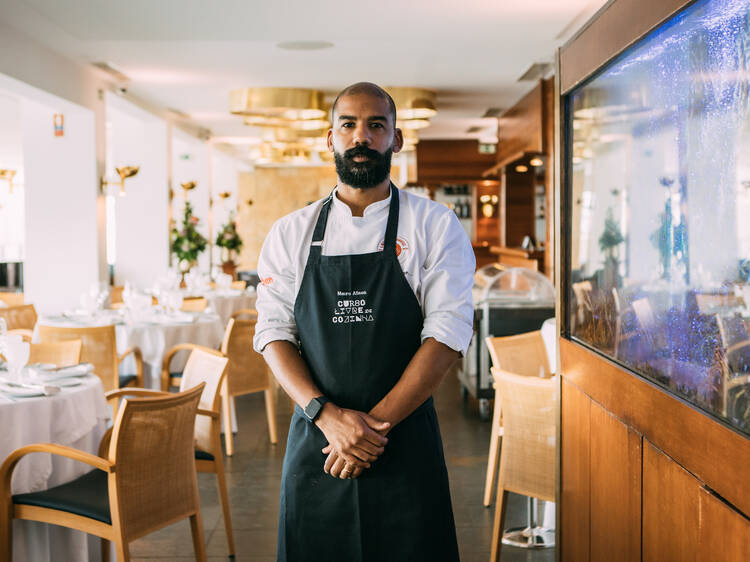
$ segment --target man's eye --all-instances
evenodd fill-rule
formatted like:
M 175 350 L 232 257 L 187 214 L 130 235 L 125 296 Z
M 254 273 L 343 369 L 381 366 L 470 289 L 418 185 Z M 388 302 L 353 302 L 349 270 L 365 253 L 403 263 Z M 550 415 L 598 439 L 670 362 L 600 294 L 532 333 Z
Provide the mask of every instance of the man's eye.
M 370 123 L 370 127 L 377 128 L 382 128 L 383 126 L 381 123 L 377 122 L 372 122 L 374 123 Z
M 353 127 L 354 125 L 354 123 L 352 122 L 346 122 L 342 124 L 342 127 L 347 128 Z

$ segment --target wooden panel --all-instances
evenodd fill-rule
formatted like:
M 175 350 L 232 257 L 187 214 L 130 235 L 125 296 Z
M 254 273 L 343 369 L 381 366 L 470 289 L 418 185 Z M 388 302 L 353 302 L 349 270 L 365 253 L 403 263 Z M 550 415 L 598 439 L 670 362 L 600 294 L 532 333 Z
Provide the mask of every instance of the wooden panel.
M 704 488 L 701 488 L 699 495 L 700 523 L 698 552 L 697 560 L 719 560 L 727 562 L 743 562 L 750 558 L 750 521 L 741 514 L 734 510 Z
M 553 164 L 555 160 L 554 147 L 555 102 L 554 93 L 554 77 L 543 81 L 543 149 L 547 156 L 546 161 L 544 182 L 545 186 L 545 205 L 546 221 L 545 258 L 543 270 L 549 279 L 554 282 L 554 236 L 555 232 L 554 213 L 555 206 L 554 197 L 554 168 Z
M 561 559 L 564 562 L 585 562 L 589 560 L 589 532 L 590 432 L 590 399 L 573 385 L 563 379 L 562 386 L 561 411 L 561 497 L 560 517 Z
M 632 562 L 640 559 L 641 537 L 641 494 L 642 440 L 641 436 L 596 404 L 592 402 L 590 417 L 590 545 L 591 560 L 605 560 L 609 562 Z
M 526 152 L 543 152 L 543 131 L 542 114 L 543 96 L 541 80 L 534 88 L 499 118 L 498 129 L 497 163 L 503 165 L 522 156 Z
M 621 368 L 599 355 L 578 344 L 565 339 L 560 339 L 561 373 L 566 381 L 573 384 L 620 419 L 668 454 L 702 481 L 746 514 L 750 514 L 750 488 L 747 484 L 747 469 L 750 465 L 750 440 L 722 425 L 700 411 L 643 379 Z
M 560 58 L 561 90 L 564 93 L 588 76 L 631 44 L 657 26 L 675 12 L 691 2 L 687 0 L 618 0 L 610 3 L 592 19 L 590 23 L 561 49 Z
M 474 140 L 421 140 L 417 146 L 417 181 L 421 184 L 435 184 L 440 182 L 481 180 L 483 172 L 495 164 L 495 154 L 480 154 L 478 150 L 478 142 Z
M 502 196 L 504 200 L 504 215 L 501 219 L 503 223 L 500 228 L 505 230 L 504 246 L 511 247 L 520 247 L 524 237 L 528 235 L 534 236 L 534 200 L 535 182 L 534 173 L 530 172 L 519 173 L 509 167 L 505 169 Z
M 642 562 L 652 562 L 696 560 L 696 548 L 698 541 L 699 525 L 699 506 L 698 506 L 700 483 L 670 458 L 647 441 L 644 444 L 643 469 L 643 529 Z M 719 560 L 719 558 L 709 557 L 702 560 Z

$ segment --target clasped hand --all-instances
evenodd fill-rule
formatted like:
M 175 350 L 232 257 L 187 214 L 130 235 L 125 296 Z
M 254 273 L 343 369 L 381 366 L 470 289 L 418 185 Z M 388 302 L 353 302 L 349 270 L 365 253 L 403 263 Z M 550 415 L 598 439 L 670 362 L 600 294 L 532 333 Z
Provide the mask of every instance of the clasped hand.
M 390 424 L 375 418 L 366 413 L 354 410 L 338 408 L 331 404 L 326 406 L 318 419 L 317 424 L 327 439 L 328 445 L 322 449 L 323 454 L 328 455 L 324 464 L 324 471 L 334 477 L 344 479 L 355 478 L 382 454 L 388 439 L 382 434 L 390 428 Z

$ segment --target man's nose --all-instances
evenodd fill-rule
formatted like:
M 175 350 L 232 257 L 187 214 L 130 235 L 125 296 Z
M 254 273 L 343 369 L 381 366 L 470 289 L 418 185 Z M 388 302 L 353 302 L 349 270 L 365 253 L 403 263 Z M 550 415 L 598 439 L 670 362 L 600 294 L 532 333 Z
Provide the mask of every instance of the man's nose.
M 359 123 L 356 127 L 354 132 L 353 141 L 355 145 L 369 145 L 371 141 L 370 132 L 369 128 L 366 123 Z

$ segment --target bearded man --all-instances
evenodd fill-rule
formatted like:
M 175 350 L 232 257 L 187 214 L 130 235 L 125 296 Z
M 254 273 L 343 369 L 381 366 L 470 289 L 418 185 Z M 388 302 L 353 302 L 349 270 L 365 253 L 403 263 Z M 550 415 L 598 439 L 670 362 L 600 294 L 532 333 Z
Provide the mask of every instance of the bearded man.
M 277 560 L 293 562 L 457 561 L 458 550 L 442 443 L 432 395 L 451 366 L 467 348 L 471 337 L 473 312 L 471 296 L 475 259 L 468 237 L 451 209 L 396 188 L 390 180 L 391 154 L 402 149 L 403 137 L 396 125 L 396 109 L 392 98 L 380 87 L 364 81 L 345 88 L 334 101 L 327 148 L 334 153 L 338 184 L 329 196 L 276 221 L 266 239 L 259 260 L 258 319 L 253 347 L 262 354 L 283 388 L 295 402 L 283 468 Z

